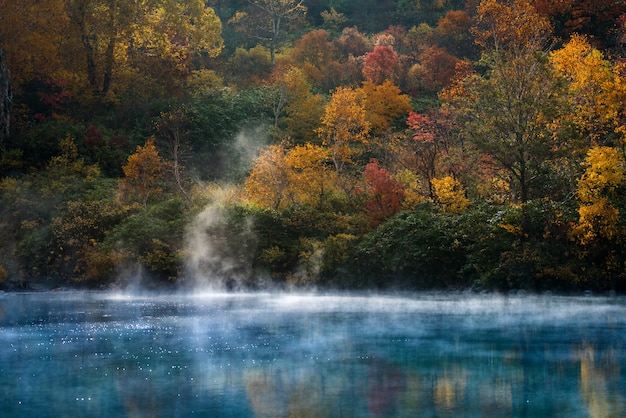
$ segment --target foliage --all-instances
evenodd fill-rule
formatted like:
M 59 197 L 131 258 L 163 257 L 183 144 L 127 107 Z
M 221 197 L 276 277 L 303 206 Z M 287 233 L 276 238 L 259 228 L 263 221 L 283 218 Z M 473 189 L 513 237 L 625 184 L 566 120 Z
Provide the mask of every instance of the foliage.
M 339 88 L 333 92 L 329 102 L 326 106 L 321 122 L 321 126 L 317 131 L 323 145 L 332 148 L 332 159 L 338 174 L 344 173 L 345 165 L 352 163 L 352 157 L 360 152 L 359 147 L 367 144 L 369 133 L 371 129 L 371 124 L 367 119 L 367 112 L 363 103 L 362 97 L 356 90 L 347 88 Z
M 268 0 L 207 1 L 0 0 L 0 232 L 0 271 L 5 288 L 28 287 L 28 280 L 108 287 L 122 276 L 142 271 L 148 278 L 144 283 L 180 283 L 205 270 L 222 273 L 228 286 L 261 286 L 268 280 L 281 286 L 300 286 L 521 289 L 577 291 L 585 289 L 626 291 L 624 160 L 626 141 L 626 77 L 623 45 L 626 19 L 621 2 L 529 0 L 318 1 Z M 196 233 L 206 239 L 196 252 L 192 244 Z M 204 250 L 206 261 L 193 258 Z
M 149 138 L 143 146 L 138 146 L 135 153 L 129 156 L 127 163 L 123 168 L 125 178 L 120 181 L 119 186 L 120 199 L 125 203 L 139 203 L 146 209 L 149 198 L 160 193 L 164 189 L 159 185 L 159 181 L 163 176 L 164 164 L 154 144 L 153 138 Z
M 238 26 L 244 33 L 266 43 L 270 51 L 271 61 L 273 66 L 276 62 L 276 49 L 283 37 L 283 31 L 291 25 L 294 26 L 298 24 L 302 16 L 306 11 L 306 7 L 303 4 L 303 0 L 249 0 L 250 5 L 246 11 L 237 12 L 229 22 Z
M 469 206 L 470 202 L 467 198 L 460 182 L 451 176 L 447 176 L 441 179 L 433 178 L 431 181 L 433 185 L 435 200 L 443 212 L 450 213 L 457 213 L 464 210 Z
M 376 84 L 380 84 L 392 74 L 399 58 L 391 46 L 380 45 L 375 47 L 373 51 L 369 53 L 365 56 L 365 60 L 363 68 L 363 73 L 366 79 Z
M 411 109 L 409 96 L 402 94 L 400 89 L 390 80 L 386 80 L 377 85 L 370 81 L 365 81 L 360 90 L 364 95 L 363 104 L 366 110 L 366 118 L 371 127 L 372 133 L 381 134 L 391 127 L 393 121 L 407 114 Z
M 621 65 L 612 65 L 598 49 L 592 47 L 589 41 L 584 37 L 577 35 L 572 37 L 564 47 L 550 53 L 550 62 L 557 75 L 567 80 L 568 92 L 568 101 L 572 109 L 566 116 L 578 129 L 586 134 L 586 144 L 593 143 L 610 144 L 616 128 L 620 125 L 619 115 L 624 113 L 624 99 L 626 95 L 626 85 L 624 81 L 623 69 Z
M 462 276 L 461 271 L 467 261 L 463 242 L 453 224 L 455 218 L 440 216 L 425 206 L 417 209 L 413 212 L 402 212 L 389 220 L 373 231 L 367 234 L 359 241 L 349 266 L 351 271 L 359 277 L 359 284 L 363 286 L 374 286 L 381 287 L 398 286 L 416 288 L 448 288 L 458 286 L 466 286 L 470 283 Z
M 364 187 L 362 192 L 365 196 L 364 206 L 371 224 L 376 226 L 389 217 L 400 211 L 405 194 L 401 183 L 392 178 L 389 172 L 385 169 L 380 167 L 377 159 L 372 159 L 366 166 L 363 174 L 364 182 Z

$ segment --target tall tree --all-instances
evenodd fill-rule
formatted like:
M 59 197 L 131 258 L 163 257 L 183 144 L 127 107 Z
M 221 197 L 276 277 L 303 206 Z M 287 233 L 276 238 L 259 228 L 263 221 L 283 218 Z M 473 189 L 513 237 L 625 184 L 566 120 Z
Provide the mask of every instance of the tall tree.
M 352 162 L 352 157 L 359 152 L 359 147 L 367 143 L 372 124 L 367 119 L 367 112 L 364 106 L 362 95 L 353 89 L 341 87 L 334 91 L 322 117 L 321 124 L 317 131 L 324 145 L 332 148 L 332 158 L 337 172 L 341 174 L 348 163 Z
M 500 2 L 493 0 L 483 0 L 478 10 L 477 25 L 474 29 L 479 45 L 483 47 L 482 63 L 489 69 L 484 76 L 476 74 L 465 79 L 458 95 L 452 99 L 453 106 L 462 114 L 464 121 L 463 131 L 480 151 L 488 155 L 502 169 L 508 173 L 514 200 L 523 203 L 533 197 L 533 185 L 545 176 L 546 163 L 551 157 L 555 146 L 551 143 L 546 121 L 554 117 L 555 105 L 555 87 L 546 63 L 546 47 L 550 40 L 550 25 L 546 18 L 538 14 L 528 0 Z
M 329 102 L 326 106 L 321 121 L 321 126 L 316 130 L 323 144 L 331 149 L 331 158 L 334 164 L 336 172 L 339 177 L 340 185 L 349 200 L 354 189 L 354 172 L 350 172 L 349 168 L 354 166 L 354 157 L 362 153 L 369 142 L 369 136 L 371 129 L 371 124 L 367 119 L 367 112 L 363 103 L 363 95 L 354 89 L 339 87 L 333 93 Z
M 238 28 L 249 36 L 257 39 L 267 44 L 270 51 L 272 65 L 276 62 L 275 58 L 276 50 L 283 36 L 283 32 L 289 27 L 301 19 L 306 12 L 306 8 L 303 4 L 303 0 L 248 0 L 249 6 L 246 11 L 241 11 L 237 12 L 230 22 L 235 24 Z

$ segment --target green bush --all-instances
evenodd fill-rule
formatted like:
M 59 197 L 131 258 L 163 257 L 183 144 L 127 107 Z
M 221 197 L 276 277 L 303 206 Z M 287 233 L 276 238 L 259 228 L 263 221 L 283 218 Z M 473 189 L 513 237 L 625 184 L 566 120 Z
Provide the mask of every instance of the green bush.
M 412 212 L 404 212 L 395 216 L 364 236 L 359 242 L 348 269 L 357 275 L 353 279 L 357 286 L 369 286 L 384 287 L 397 286 L 415 288 L 448 288 L 469 285 L 461 273 L 467 262 L 467 250 L 455 227 L 456 217 L 434 211 L 430 206 L 425 205 Z

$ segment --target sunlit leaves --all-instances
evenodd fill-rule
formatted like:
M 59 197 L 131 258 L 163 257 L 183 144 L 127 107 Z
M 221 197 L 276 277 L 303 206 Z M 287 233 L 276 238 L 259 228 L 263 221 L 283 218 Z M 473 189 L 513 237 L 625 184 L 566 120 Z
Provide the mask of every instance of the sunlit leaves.
M 337 174 L 330 166 L 330 149 L 306 143 L 308 144 L 296 146 L 288 150 L 281 144 L 272 145 L 263 150 L 255 160 L 253 168 L 245 183 L 245 190 L 248 199 L 259 206 L 275 209 L 283 208 L 292 205 L 307 205 L 317 208 L 321 208 L 326 200 L 337 188 Z
M 105 96 L 115 82 L 117 77 L 121 79 L 133 77 L 133 70 L 140 68 L 144 71 L 157 73 L 164 66 L 179 74 L 189 72 L 190 58 L 201 51 L 214 58 L 222 50 L 221 23 L 212 8 L 207 8 L 202 0 L 193 0 L 182 2 L 176 0 L 131 2 L 96 0 L 68 0 L 66 8 L 74 38 L 74 48 L 81 48 L 82 63 L 75 62 L 73 67 L 68 70 L 79 76 L 84 75 L 94 93 Z
M 365 81 L 360 90 L 364 95 L 363 104 L 366 110 L 366 119 L 370 124 L 372 132 L 380 134 L 390 127 L 393 120 L 405 115 L 411 109 L 409 96 L 402 94 L 400 88 L 395 85 L 392 81 L 388 79 L 381 84 L 377 85 L 371 81 Z
M 581 36 L 573 36 L 564 47 L 550 54 L 550 62 L 557 75 L 566 80 L 570 103 L 574 112 L 569 116 L 578 127 L 589 135 L 590 141 L 601 141 L 618 127 L 619 120 L 626 108 L 624 104 L 626 97 L 626 77 L 620 65 L 612 65 L 599 50 L 593 48 L 587 39 Z
M 457 213 L 466 209 L 470 203 L 466 196 L 462 186 L 459 181 L 450 176 L 447 176 L 440 179 L 434 178 L 431 180 L 433 187 L 436 200 L 442 211 L 452 213 Z
M 332 158 L 338 173 L 342 172 L 345 165 L 351 162 L 353 156 L 359 152 L 359 148 L 367 143 L 372 124 L 367 119 L 367 113 L 363 103 L 363 97 L 353 89 L 341 87 L 335 90 L 326 108 L 321 121 L 321 126 L 317 131 L 324 145 L 332 148 Z
M 588 152 L 584 163 L 585 171 L 578 183 L 578 195 L 582 203 L 579 209 L 579 223 L 575 232 L 579 240 L 584 244 L 588 243 L 599 237 L 613 239 L 618 233 L 619 210 L 613 205 L 609 199 L 618 187 L 623 187 L 625 176 L 625 162 L 618 149 L 609 147 L 593 147 Z
M 623 157 L 621 157 L 617 148 L 602 146 L 604 147 L 593 147 L 588 152 L 584 164 L 586 168 L 584 173 L 578 183 L 578 195 L 581 201 L 586 202 L 592 202 L 596 200 L 603 194 L 611 194 L 617 187 L 621 185 L 625 178 L 625 169 Z

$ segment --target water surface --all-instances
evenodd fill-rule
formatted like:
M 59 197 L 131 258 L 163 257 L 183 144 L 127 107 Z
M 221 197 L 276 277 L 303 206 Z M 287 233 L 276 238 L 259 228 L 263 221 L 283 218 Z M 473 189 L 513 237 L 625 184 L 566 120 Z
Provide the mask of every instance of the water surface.
M 283 417 L 594 417 L 625 416 L 626 377 L 626 302 L 623 298 L 438 294 L 373 295 L 243 294 L 210 294 L 187 296 L 131 296 L 106 293 L 0 294 L 0 412 L 7 417 Z

